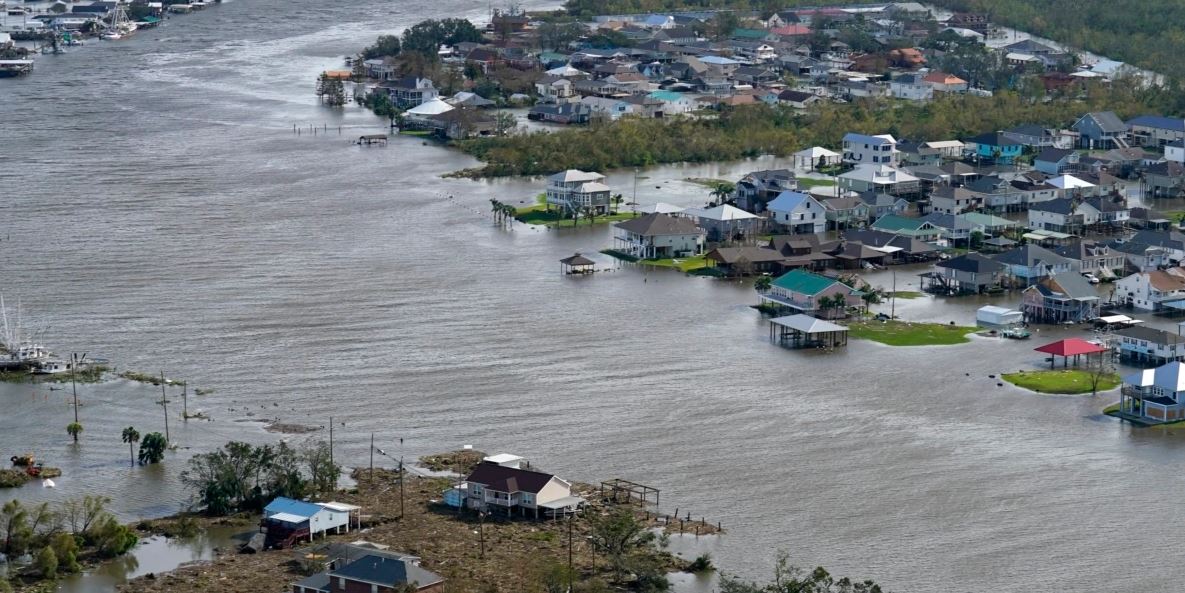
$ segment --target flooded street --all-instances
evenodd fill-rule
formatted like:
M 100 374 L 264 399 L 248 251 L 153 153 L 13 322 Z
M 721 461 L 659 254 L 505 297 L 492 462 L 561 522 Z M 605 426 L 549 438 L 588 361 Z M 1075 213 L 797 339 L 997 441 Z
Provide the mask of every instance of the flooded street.
M 430 17 L 481 16 L 486 6 L 463 1 L 314 3 L 306 0 L 235 0 L 119 42 L 95 43 L 68 55 L 39 57 L 35 76 L 0 82 L 1 293 L 24 304 L 26 320 L 55 350 L 107 357 L 122 369 L 165 373 L 214 392 L 189 399 L 213 421 L 179 421 L 179 394 L 170 393 L 170 438 L 182 447 L 157 467 L 131 467 L 120 430 L 164 431 L 159 388 L 122 381 L 80 387 L 82 444 L 69 443 L 69 388 L 0 384 L 0 458 L 28 450 L 65 472 L 53 490 L 35 484 L 0 495 L 35 502 L 102 492 L 125 520 L 175 512 L 190 500 L 178 477 L 189 456 L 232 440 L 269 441 L 262 419 L 325 427 L 333 415 L 340 460 L 365 465 L 370 432 L 387 452 L 412 458 L 470 444 L 485 451 L 517 453 L 566 478 L 588 481 L 618 477 L 660 487 L 663 505 L 722 522 L 728 533 L 711 546 L 716 565 L 751 579 L 768 576 L 778 547 L 799 564 L 872 579 L 897 592 L 1176 591 L 1185 550 L 1169 545 L 1182 518 L 1184 430 L 1137 430 L 1099 414 L 1116 396 L 1047 397 L 1000 386 L 987 375 L 1043 365 L 1033 347 L 1073 330 L 1043 330 L 1027 343 L 983 338 L 955 347 L 893 348 L 859 340 L 837 353 L 793 352 L 771 346 L 751 286 L 618 265 L 596 252 L 610 244 L 610 228 L 499 228 L 489 214 L 489 199 L 528 201 L 543 190 L 541 180 L 467 181 L 440 176 L 476 163 L 464 155 L 405 136 L 385 148 L 352 146 L 349 137 L 381 131 L 385 123 L 353 106 L 339 112 L 316 105 L 314 77 L 381 33 Z M 771 164 L 658 167 L 638 173 L 638 203 L 701 204 L 708 192 L 683 178 L 730 177 Z M 898 316 L 972 325 L 975 308 L 989 302 L 1016 306 L 1017 294 L 984 300 L 898 299 Z M 578 278 L 560 277 L 558 260 L 579 250 L 613 271 Z M 632 196 L 635 173 L 622 170 L 607 178 L 613 190 Z M 293 136 L 292 125 L 327 125 L 329 134 Z M 898 288 L 906 291 L 919 270 L 899 269 Z M 887 287 L 890 271 L 869 276 Z

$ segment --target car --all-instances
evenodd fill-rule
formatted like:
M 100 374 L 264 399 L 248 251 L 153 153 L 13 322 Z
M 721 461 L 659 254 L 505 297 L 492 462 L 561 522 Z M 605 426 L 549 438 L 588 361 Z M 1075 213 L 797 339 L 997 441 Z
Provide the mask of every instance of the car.
M 1088 272 L 1084 272 L 1082 275 L 1090 284 L 1100 284 L 1100 279 L 1092 273 Z

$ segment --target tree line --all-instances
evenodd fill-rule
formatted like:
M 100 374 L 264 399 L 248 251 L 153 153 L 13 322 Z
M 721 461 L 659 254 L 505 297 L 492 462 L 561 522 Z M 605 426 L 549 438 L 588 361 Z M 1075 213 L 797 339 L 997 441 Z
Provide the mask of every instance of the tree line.
M 138 539 L 132 530 L 118 521 L 105 507 L 111 500 L 105 497 L 88 495 L 81 498 L 72 498 L 56 504 L 44 503 L 28 506 L 15 499 L 0 506 L 0 551 L 6 557 L 15 559 L 28 554 L 33 555 L 33 562 L 10 576 L 49 579 L 55 578 L 60 574 L 81 571 L 80 560 L 89 557 L 104 559 L 123 555 L 134 547 Z M 8 583 L 0 577 L 0 591 Z
M 1028 123 L 1054 127 L 1068 127 L 1086 112 L 1113 110 L 1123 119 L 1144 113 L 1180 114 L 1185 108 L 1185 98 L 1166 89 L 1144 88 L 1131 82 L 1117 81 L 1111 85 L 1091 84 L 1046 101 L 1044 88 L 1024 87 L 1017 91 L 1001 91 L 990 97 L 961 94 L 944 95 L 924 104 L 883 99 L 866 99 L 843 105 L 828 103 L 803 111 L 780 105 L 749 105 L 723 109 L 713 117 L 652 119 L 626 117 L 613 122 L 595 122 L 586 128 L 498 137 L 477 138 L 456 142 L 457 147 L 485 162 L 484 166 L 456 173 L 463 176 L 482 177 L 550 174 L 564 169 L 603 170 L 679 162 L 708 162 L 748 158 L 768 154 L 784 157 L 809 146 L 838 146 L 845 132 L 888 133 L 900 138 L 920 141 L 962 138 Z
M 277 496 L 300 499 L 316 494 L 334 492 L 342 467 L 333 461 L 329 444 L 323 441 L 307 444 L 299 450 L 282 441 L 275 445 L 254 446 L 248 443 L 231 441 L 218 450 L 193 456 L 181 476 L 181 481 L 193 491 L 197 502 L 207 514 L 218 516 L 244 511 L 258 511 Z

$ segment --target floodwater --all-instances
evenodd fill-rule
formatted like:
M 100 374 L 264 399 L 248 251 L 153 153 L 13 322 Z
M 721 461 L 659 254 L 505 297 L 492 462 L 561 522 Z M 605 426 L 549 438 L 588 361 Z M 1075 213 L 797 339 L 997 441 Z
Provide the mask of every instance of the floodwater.
M 1043 397 L 1000 386 L 987 375 L 1043 364 L 1029 344 L 982 338 L 957 347 L 897 349 L 860 341 L 837 353 L 791 352 L 770 345 L 750 286 L 623 266 L 594 254 L 606 272 L 582 278 L 560 277 L 558 260 L 577 251 L 593 254 L 611 242 L 608 228 L 545 229 L 493 225 L 488 199 L 529 200 L 543 187 L 539 180 L 472 181 L 440 178 L 440 174 L 477 164 L 466 156 L 404 136 L 385 148 L 351 146 L 350 136 L 381 131 L 383 122 L 353 107 L 338 112 L 315 104 L 313 77 L 379 34 L 428 17 L 482 14 L 486 5 L 461 1 L 336 3 L 254 0 L 225 3 L 120 42 L 96 43 L 62 56 L 41 56 L 34 77 L 0 82 L 0 291 L 24 305 L 26 321 L 56 350 L 108 357 L 121 368 L 165 373 L 214 393 L 189 399 L 213 421 L 180 421 L 177 392 L 169 392 L 170 437 L 181 446 L 158 467 L 132 467 L 119 431 L 132 424 L 142 433 L 165 429 L 159 389 L 121 381 L 80 387 L 82 443 L 74 447 L 64 431 L 72 416 L 65 389 L 0 384 L 0 457 L 28 450 L 66 471 L 53 490 L 34 484 L 9 494 L 31 502 L 102 492 L 126 520 L 174 512 L 189 500 L 178 476 L 189 456 L 234 439 L 269 442 L 262 419 L 324 426 L 334 417 L 339 460 L 364 465 L 370 432 L 389 454 L 411 458 L 468 444 L 492 452 L 514 452 L 573 480 L 625 478 L 662 488 L 663 506 L 722 522 L 728 533 L 712 546 L 717 566 L 752 579 L 767 576 L 778 547 L 800 564 L 874 579 L 898 591 L 1176 591 L 1184 552 L 1172 544 L 1185 511 L 1179 503 L 1185 430 L 1138 430 L 1098 414 L 1115 396 Z M 684 177 L 735 177 L 765 163 L 653 168 L 638 174 L 638 202 L 701 203 L 707 192 Z M 898 315 L 969 324 L 980 301 L 899 300 Z M 614 188 L 632 197 L 635 173 L 627 170 L 608 178 Z M 294 126 L 324 125 L 328 133 L 293 135 Z

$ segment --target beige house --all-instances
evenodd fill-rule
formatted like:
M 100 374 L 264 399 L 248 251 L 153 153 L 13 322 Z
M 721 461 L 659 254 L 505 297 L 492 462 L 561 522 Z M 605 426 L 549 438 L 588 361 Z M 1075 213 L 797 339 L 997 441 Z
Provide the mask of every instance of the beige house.
M 614 224 L 614 249 L 627 255 L 643 259 L 681 257 L 701 254 L 706 233 L 689 219 L 660 213 L 652 213 L 641 217 Z
M 571 483 L 548 473 L 514 467 L 518 464 L 504 464 L 488 459 L 477 466 L 464 481 L 465 505 L 476 510 L 513 516 L 516 512 L 521 516 L 531 515 L 538 519 L 541 514 L 550 516 L 576 511 L 584 500 L 571 494 Z

